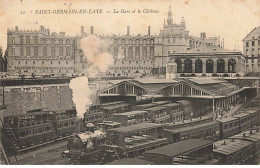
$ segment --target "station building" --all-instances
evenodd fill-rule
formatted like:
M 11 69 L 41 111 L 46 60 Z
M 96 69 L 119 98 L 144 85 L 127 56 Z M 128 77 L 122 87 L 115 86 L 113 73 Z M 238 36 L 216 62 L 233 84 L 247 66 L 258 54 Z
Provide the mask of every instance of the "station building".
M 185 99 L 191 101 L 191 106 L 192 112 L 190 113 L 194 116 L 199 116 L 208 111 L 207 109 L 213 110 L 216 116 L 221 115 L 222 112 L 230 110 L 232 106 L 244 100 L 244 97 L 248 96 L 247 101 L 250 96 L 256 96 L 255 89 L 249 89 L 241 88 L 237 86 L 222 79 L 204 78 L 173 79 L 157 79 L 143 78 L 136 80 L 124 80 L 106 88 L 106 89 L 99 91 L 98 94 L 101 103 L 112 101 L 118 101 L 122 99 L 126 100 L 130 103 L 137 103 L 146 99 L 165 100 L 169 100 L 174 102 Z

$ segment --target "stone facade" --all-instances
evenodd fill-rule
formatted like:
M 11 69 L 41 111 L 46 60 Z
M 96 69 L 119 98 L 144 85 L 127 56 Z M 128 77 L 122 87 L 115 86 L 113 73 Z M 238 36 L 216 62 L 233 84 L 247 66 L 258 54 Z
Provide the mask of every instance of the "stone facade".
M 244 68 L 245 60 L 241 52 L 237 51 L 232 51 L 221 48 L 211 47 L 199 47 L 199 48 L 187 50 L 186 52 L 170 54 L 170 59 L 177 64 L 177 76 L 184 77 L 188 76 L 193 77 L 197 76 L 220 77 L 239 77 L 244 75 Z
M 246 59 L 246 63 L 245 64 L 246 66 L 245 71 L 246 73 L 253 72 L 259 72 L 260 58 L 260 26 L 255 28 L 242 40 L 243 42 L 243 53 Z
M 180 24 L 173 23 L 172 14 L 171 8 L 169 8 L 167 22 L 166 24 L 164 20 L 164 26 L 162 30 L 160 30 L 159 35 L 151 35 L 151 27 L 149 26 L 147 31 L 147 35 L 142 35 L 130 36 L 130 26 L 127 27 L 127 31 L 126 35 L 120 36 L 116 36 L 116 35 L 109 37 L 112 41 L 113 45 L 111 47 L 110 53 L 114 56 L 115 62 L 114 66 L 110 67 L 107 73 L 108 76 L 119 76 L 130 75 L 136 73 L 140 73 L 148 75 L 157 74 L 159 70 L 161 73 L 165 73 L 165 69 L 167 61 L 169 61 L 169 55 L 172 53 L 178 53 L 186 51 L 187 49 L 200 47 L 203 46 L 211 46 L 220 47 L 220 37 L 213 37 L 207 38 L 205 33 L 201 33 L 201 37 L 195 37 L 189 35 L 189 31 L 186 30 L 186 23 L 183 17 Z
M 32 74 L 32 73 L 39 74 L 54 74 L 81 75 L 85 73 L 87 65 L 82 52 L 79 48 L 79 41 L 84 35 L 83 31 L 81 35 L 75 36 L 65 36 L 65 32 L 58 33 L 54 32 L 50 34 L 50 30 L 45 28 L 45 27 L 41 25 L 40 30 L 31 31 L 27 30 L 19 30 L 17 25 L 14 30 L 7 30 L 7 38 L 8 66 L 7 68 L 9 72 L 15 73 Z

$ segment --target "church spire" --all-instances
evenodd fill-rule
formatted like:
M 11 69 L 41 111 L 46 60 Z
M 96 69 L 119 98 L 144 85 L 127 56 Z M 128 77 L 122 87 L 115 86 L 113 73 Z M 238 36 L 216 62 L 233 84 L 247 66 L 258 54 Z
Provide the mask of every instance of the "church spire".
M 172 25 L 173 21 L 172 16 L 171 6 L 169 6 L 168 16 L 167 21 L 168 25 Z

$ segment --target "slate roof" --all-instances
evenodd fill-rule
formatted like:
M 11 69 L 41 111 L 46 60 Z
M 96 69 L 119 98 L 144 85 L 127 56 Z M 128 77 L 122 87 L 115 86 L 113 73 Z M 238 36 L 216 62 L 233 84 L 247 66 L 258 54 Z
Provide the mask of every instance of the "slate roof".
M 197 149 L 208 145 L 213 144 L 213 142 L 208 140 L 194 139 L 188 139 L 183 141 L 175 143 L 165 146 L 149 151 L 145 152 L 144 155 L 155 155 L 165 157 L 175 157 L 192 151 Z

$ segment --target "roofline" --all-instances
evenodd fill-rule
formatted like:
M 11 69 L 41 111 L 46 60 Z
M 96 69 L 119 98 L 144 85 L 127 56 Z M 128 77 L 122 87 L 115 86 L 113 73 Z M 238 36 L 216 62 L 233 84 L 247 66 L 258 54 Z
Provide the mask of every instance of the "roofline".
M 250 31 L 251 32 L 247 34 L 245 38 L 242 39 L 243 43 L 244 41 L 249 35 L 250 34 L 256 29 L 259 28 L 257 27 L 256 27 Z M 260 28 L 260 25 L 259 27 Z

